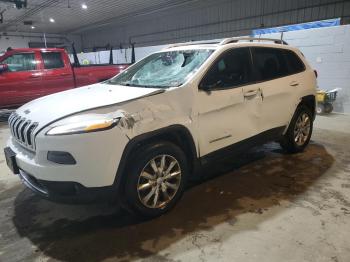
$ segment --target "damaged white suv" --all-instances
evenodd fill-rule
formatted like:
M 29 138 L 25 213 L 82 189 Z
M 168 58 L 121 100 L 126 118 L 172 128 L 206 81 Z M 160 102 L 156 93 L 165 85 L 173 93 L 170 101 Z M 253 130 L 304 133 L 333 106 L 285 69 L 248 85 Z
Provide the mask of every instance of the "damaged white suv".
M 240 152 L 252 146 L 270 141 L 279 141 L 288 152 L 301 152 L 310 141 L 315 113 L 316 76 L 299 50 L 279 40 L 246 38 L 230 38 L 217 43 L 191 43 L 175 45 L 147 57 L 108 81 L 43 97 L 24 105 L 9 117 L 9 124 L 12 134 L 5 149 L 8 166 L 33 191 L 46 198 L 59 201 L 88 202 L 98 199 L 122 200 L 131 209 L 140 214 L 150 216 L 160 215 L 174 206 L 184 191 L 186 181 L 197 174 L 196 170 L 212 160 Z

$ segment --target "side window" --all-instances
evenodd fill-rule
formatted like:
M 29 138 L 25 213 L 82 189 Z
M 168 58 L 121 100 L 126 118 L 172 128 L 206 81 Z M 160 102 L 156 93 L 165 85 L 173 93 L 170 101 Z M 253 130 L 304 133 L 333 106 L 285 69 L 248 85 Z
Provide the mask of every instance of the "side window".
M 284 53 L 287 61 L 289 72 L 289 74 L 296 74 L 304 71 L 305 70 L 305 66 L 304 64 L 298 56 L 293 51 L 289 50 L 284 50 Z
M 254 67 L 256 71 L 256 76 L 258 81 L 265 81 L 289 75 L 288 69 L 284 55 L 283 50 L 272 48 L 259 47 L 255 47 L 253 50 L 253 61 Z
M 36 64 L 35 57 L 34 53 L 19 53 L 11 55 L 2 61 L 3 64 L 7 64 L 10 72 L 16 72 L 27 71 L 36 70 Z
M 43 52 L 41 53 L 43 60 L 45 69 L 55 69 L 62 68 L 64 67 L 64 63 L 60 52 Z
M 250 53 L 248 48 L 236 48 L 238 49 L 233 49 L 224 53 L 212 66 L 202 81 L 200 86 L 214 89 L 217 88 L 231 88 L 243 85 L 248 83 L 251 79 L 251 72 Z

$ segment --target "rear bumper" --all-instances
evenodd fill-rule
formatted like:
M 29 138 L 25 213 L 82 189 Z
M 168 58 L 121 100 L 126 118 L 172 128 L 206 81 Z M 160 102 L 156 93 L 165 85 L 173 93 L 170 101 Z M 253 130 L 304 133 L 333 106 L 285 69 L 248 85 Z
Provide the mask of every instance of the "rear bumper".
M 92 188 L 88 188 L 76 182 L 63 182 L 49 181 L 37 179 L 33 176 L 26 172 L 20 169 L 20 173 L 18 174 L 23 184 L 33 191 L 36 194 L 48 200 L 55 202 L 71 204 L 89 204 L 97 202 L 103 202 L 116 200 L 116 191 L 113 186 L 109 186 Z

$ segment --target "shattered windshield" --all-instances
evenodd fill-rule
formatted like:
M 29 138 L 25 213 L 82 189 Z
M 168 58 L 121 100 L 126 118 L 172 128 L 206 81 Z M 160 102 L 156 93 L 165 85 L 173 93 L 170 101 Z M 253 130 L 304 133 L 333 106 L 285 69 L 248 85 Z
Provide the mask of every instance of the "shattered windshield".
M 142 60 L 134 66 L 129 69 L 127 69 L 117 76 L 106 82 L 108 84 L 143 87 L 156 87 L 163 88 L 180 86 L 188 80 L 199 68 L 213 52 L 215 50 L 200 49 L 198 50 L 186 50 L 162 52 L 153 54 Z

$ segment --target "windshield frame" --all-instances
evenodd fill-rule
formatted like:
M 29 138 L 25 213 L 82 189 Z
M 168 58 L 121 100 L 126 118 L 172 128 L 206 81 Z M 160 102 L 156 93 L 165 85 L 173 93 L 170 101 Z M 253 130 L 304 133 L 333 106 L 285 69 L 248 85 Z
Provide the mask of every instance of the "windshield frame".
M 104 84 L 115 85 L 117 85 L 125 87 L 130 87 L 151 88 L 156 88 L 167 89 L 171 88 L 180 87 L 184 85 L 193 79 L 198 73 L 203 66 L 210 58 L 216 50 L 215 48 L 209 47 L 200 47 L 192 48 L 194 47 L 189 48 L 187 47 L 188 48 L 184 48 L 168 49 L 170 50 L 164 49 L 153 53 L 145 57 L 139 61 L 127 68 L 117 75 L 110 79 L 104 82 Z M 148 85 L 126 84 L 116 83 L 112 81 L 122 76 L 122 74 L 126 74 L 127 72 L 136 68 L 142 63 L 150 57 L 154 55 L 159 54 L 173 52 L 186 52 L 186 51 L 190 52 L 191 51 L 196 52 L 194 51 L 199 51 L 208 52 L 208 55 L 195 70 L 193 74 L 192 75 L 190 71 L 184 78 L 182 82 L 178 85 L 158 85 L 160 86 L 154 85 Z M 135 75 L 138 71 L 138 70 L 133 74 Z M 140 67 L 141 69 L 145 64 Z

